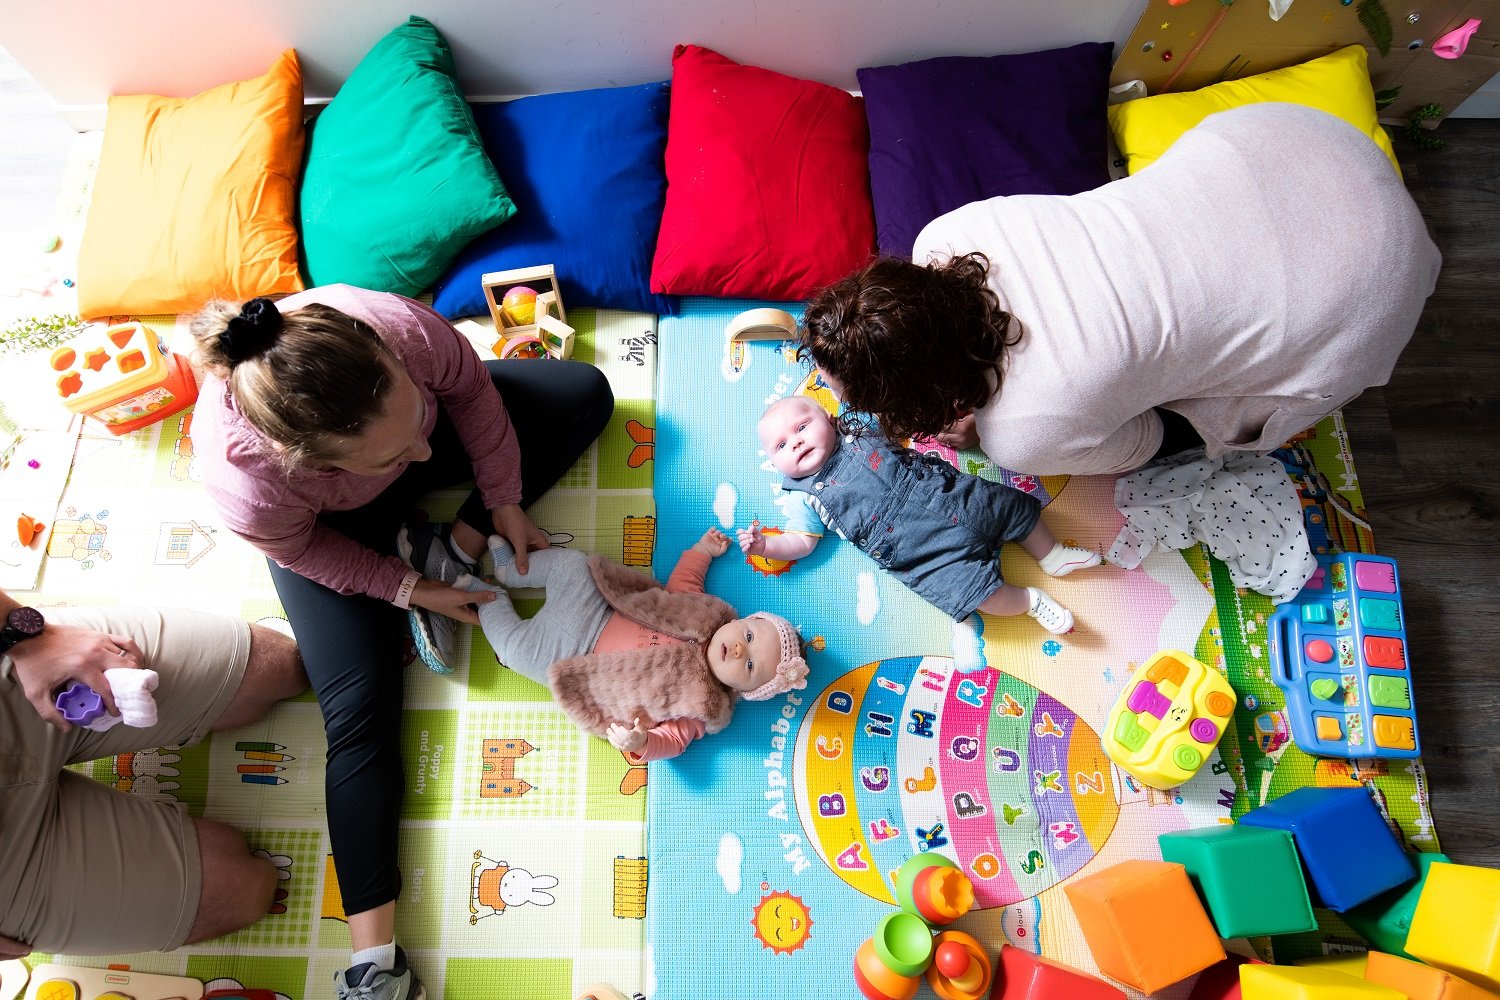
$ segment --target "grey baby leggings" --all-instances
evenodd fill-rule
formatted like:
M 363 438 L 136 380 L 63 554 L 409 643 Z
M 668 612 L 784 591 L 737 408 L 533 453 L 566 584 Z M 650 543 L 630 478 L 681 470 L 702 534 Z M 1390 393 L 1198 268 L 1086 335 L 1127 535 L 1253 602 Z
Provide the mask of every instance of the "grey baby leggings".
M 496 600 L 478 607 L 482 631 L 504 665 L 544 686 L 547 682 L 547 669 L 556 661 L 592 651 L 612 611 L 598 590 L 587 564 L 587 555 L 577 550 L 554 547 L 530 553 L 528 571 L 524 576 L 517 571 L 509 544 L 492 542 L 491 551 L 495 559 L 495 578 L 505 588 L 545 588 L 546 602 L 532 619 L 522 619 L 517 613 L 506 591 L 475 580 L 468 585 L 470 590 L 488 589 L 498 593 Z

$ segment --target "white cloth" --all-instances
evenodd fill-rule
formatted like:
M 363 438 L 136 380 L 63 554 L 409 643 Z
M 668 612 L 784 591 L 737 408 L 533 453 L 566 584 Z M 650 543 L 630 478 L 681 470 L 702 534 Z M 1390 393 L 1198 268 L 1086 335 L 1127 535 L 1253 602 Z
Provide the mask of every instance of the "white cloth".
M 105 713 L 89 723 L 84 727 L 94 731 L 103 732 L 121 723 L 138 728 L 146 728 L 156 725 L 158 720 L 157 705 L 151 692 L 158 686 L 159 676 L 156 671 L 149 669 L 125 668 L 110 668 L 103 671 L 120 715 L 115 716 Z
M 1341 120 L 1312 108 L 1265 102 L 1215 114 L 1182 136 L 1154 165 L 1129 177 L 1077 195 L 1017 195 L 967 204 L 927 224 L 913 245 L 916 264 L 977 249 L 990 259 L 989 285 L 1018 324 L 1021 340 L 1009 350 L 1001 390 L 975 413 L 981 446 L 992 461 L 1006 469 L 1033 474 L 1087 474 L 1131 471 L 1149 462 L 1162 440 L 1157 405 L 1187 417 L 1206 443 L 1207 455 L 1269 451 L 1372 386 L 1385 383 L 1435 284 L 1441 260 L 1416 206 L 1384 153 L 1365 135 Z
M 1235 453 L 1225 457 L 1149 467 L 1119 478 L 1115 485 L 1115 505 L 1127 521 L 1106 555 L 1107 561 L 1131 570 L 1140 564 L 1157 544 L 1179 550 L 1200 541 L 1227 566 L 1233 584 L 1268 595 L 1279 605 L 1295 596 L 1318 567 L 1309 546 L 1299 498 L 1281 462 L 1266 456 Z

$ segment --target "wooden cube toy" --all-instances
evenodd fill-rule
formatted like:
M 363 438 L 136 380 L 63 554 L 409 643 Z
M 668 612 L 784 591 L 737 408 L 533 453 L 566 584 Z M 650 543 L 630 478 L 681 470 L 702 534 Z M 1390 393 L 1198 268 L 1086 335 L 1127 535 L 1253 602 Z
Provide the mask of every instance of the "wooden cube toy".
M 1500 870 L 1457 864 L 1434 863 L 1430 867 L 1413 916 L 1405 948 L 1415 958 L 1495 992 L 1500 992 Z
M 991 1000 L 1043 1000 L 1066 997 L 1070 1000 L 1125 1000 L 1126 994 L 1114 985 L 1061 963 L 1011 945 L 1002 945 L 996 965 L 994 984 L 989 995 Z
M 1388 987 L 1325 968 L 1248 964 L 1240 967 L 1242 1000 L 1407 1000 L 1404 994 Z
M 1413 880 L 1417 874 L 1415 865 L 1390 830 L 1368 793 L 1362 788 L 1331 788 L 1303 787 L 1264 804 L 1241 817 L 1242 824 L 1291 832 L 1314 894 L 1313 903 L 1341 913 L 1384 892 Z
M 1163 860 L 1183 864 L 1221 938 L 1283 934 L 1313 930 L 1317 927 L 1292 835 L 1286 831 L 1235 824 L 1184 830 L 1158 836 Z
M 1500 1000 L 1500 995 L 1457 977 L 1448 972 L 1400 957 L 1371 951 L 1364 973 L 1366 980 L 1398 990 L 1412 1000 Z
M 1065 890 L 1096 963 L 1105 974 L 1148 994 L 1178 982 L 1225 958 L 1224 950 L 1182 864 L 1132 859 L 1066 885 Z
M 499 338 L 491 349 L 501 359 L 540 357 L 566 359 L 572 357 L 575 329 L 568 324 L 555 273 L 551 265 L 485 273 L 480 281 Z
M 1345 922 L 1356 931 L 1376 950 L 1406 958 L 1414 958 L 1404 948 L 1419 897 L 1431 865 L 1437 862 L 1449 863 L 1450 859 L 1445 855 L 1434 852 L 1414 854 L 1412 858 L 1418 869 L 1418 877 L 1416 881 L 1389 891 L 1353 908 L 1343 915 Z

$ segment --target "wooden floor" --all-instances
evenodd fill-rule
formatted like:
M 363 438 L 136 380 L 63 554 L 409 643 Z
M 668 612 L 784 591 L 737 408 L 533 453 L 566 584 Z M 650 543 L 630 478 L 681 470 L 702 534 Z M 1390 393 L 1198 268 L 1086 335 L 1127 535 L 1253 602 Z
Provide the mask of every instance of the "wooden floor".
M 1366 394 L 1345 412 L 1354 455 L 1379 551 L 1398 560 L 1402 574 L 1418 709 L 1437 830 L 1445 852 L 1456 861 L 1500 867 L 1500 577 L 1496 564 L 1500 557 L 1500 120 L 1451 120 L 1438 131 L 1449 147 L 1438 152 L 1421 152 L 1397 140 L 1403 171 L 1446 262 L 1438 288 L 1389 385 Z M 27 75 L 0 49 L 0 225 L 0 230 L 45 229 L 50 221 L 71 134 Z

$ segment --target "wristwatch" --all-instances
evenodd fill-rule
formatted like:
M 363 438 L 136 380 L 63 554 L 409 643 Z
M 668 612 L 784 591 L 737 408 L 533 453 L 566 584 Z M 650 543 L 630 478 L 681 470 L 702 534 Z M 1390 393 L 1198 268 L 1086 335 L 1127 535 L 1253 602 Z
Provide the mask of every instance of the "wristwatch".
M 0 654 L 6 653 L 19 642 L 35 637 L 43 632 L 46 623 L 42 614 L 34 608 L 26 606 L 19 606 L 10 610 L 5 619 L 5 624 L 0 630 Z

